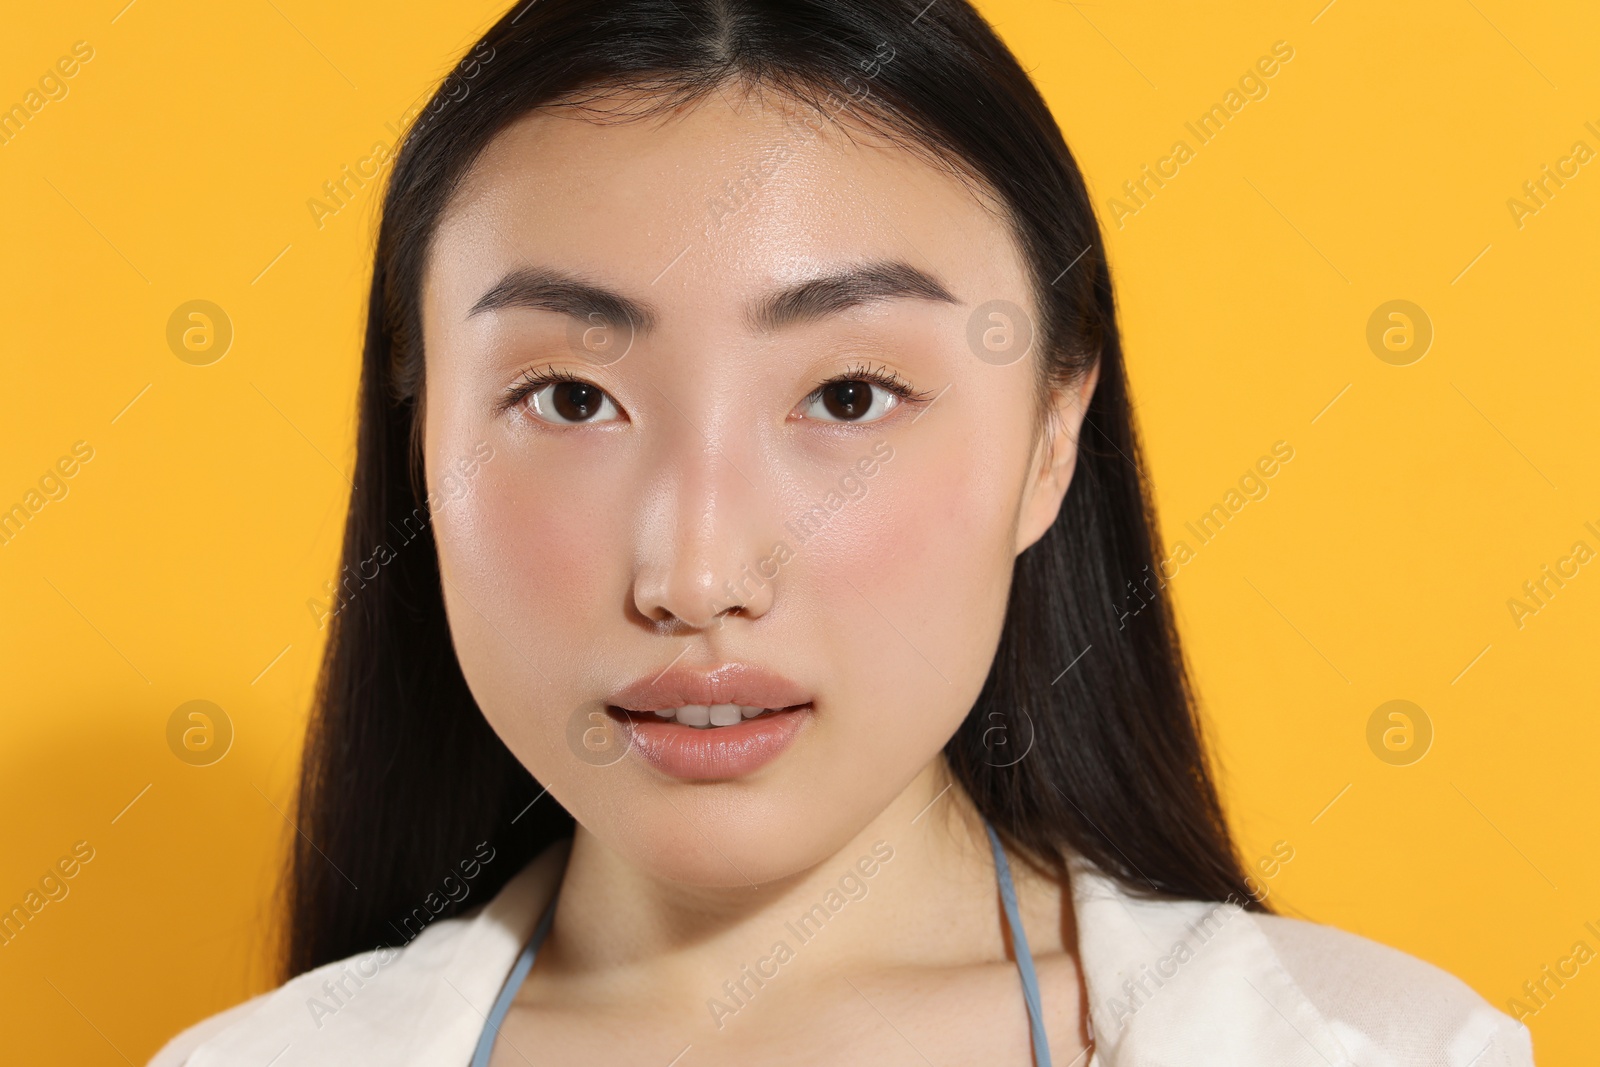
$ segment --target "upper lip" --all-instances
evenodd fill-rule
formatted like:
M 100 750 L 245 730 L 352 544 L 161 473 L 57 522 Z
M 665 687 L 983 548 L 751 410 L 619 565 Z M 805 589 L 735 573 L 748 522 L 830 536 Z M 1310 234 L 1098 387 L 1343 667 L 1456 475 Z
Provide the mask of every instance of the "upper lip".
M 608 698 L 609 704 L 626 710 L 644 712 L 670 709 L 690 705 L 734 704 L 739 706 L 778 709 L 810 703 L 813 695 L 796 683 L 766 668 L 746 663 L 730 662 L 707 667 L 674 663 L 667 668 L 632 682 Z

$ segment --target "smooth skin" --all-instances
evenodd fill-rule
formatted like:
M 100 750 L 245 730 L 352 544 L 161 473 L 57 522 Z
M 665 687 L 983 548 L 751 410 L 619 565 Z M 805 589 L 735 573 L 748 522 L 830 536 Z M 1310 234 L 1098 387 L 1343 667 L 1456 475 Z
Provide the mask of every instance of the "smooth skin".
M 977 699 L 998 642 L 1014 559 L 1054 522 L 1074 469 L 1076 438 L 1095 375 L 1051 395 L 1041 420 L 1035 352 L 1007 365 L 977 357 L 967 337 L 974 308 L 1000 298 L 1034 314 L 1023 258 L 1006 221 L 969 179 L 869 132 L 846 112 L 822 123 L 773 94 L 726 85 L 696 105 L 626 124 L 567 109 L 545 109 L 505 129 L 475 163 L 442 219 L 424 276 L 424 451 L 430 486 L 487 442 L 494 452 L 434 521 L 454 647 L 476 700 L 503 741 L 579 822 L 553 928 L 495 1046 L 494 1064 L 743 1064 L 1029 1064 L 1029 1030 L 986 839 L 970 798 L 951 784 L 940 752 Z M 680 781 L 631 754 L 608 766 L 591 766 L 569 742 L 569 725 L 625 684 L 678 664 L 732 662 L 758 663 L 808 688 L 815 708 L 789 749 L 754 773 L 732 780 Z M 1036 959 L 1054 1062 L 1071 1065 L 1088 1042 L 1069 893 L 1013 858 L 1026 931 Z M 516 270 L 549 271 L 619 295 L 640 318 L 580 321 L 543 303 L 473 310 Z M 935 285 L 854 300 L 769 302 L 773 294 L 868 265 L 904 265 Z M 894 852 L 816 938 L 803 944 L 784 926 L 818 903 L 881 841 Z M 783 940 L 794 955 L 737 1013 L 716 1015 L 711 1003 Z M 800 543 L 793 522 L 837 491 L 830 520 Z M 572 339 L 598 321 L 600 359 Z M 857 463 L 887 446 L 893 455 L 864 477 Z M 551 372 L 571 382 L 518 387 Z

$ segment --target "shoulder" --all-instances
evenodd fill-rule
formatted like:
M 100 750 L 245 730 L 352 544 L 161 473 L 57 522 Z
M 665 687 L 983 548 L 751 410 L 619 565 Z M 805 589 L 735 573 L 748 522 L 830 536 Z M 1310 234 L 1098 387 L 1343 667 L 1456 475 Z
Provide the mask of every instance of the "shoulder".
M 297 1057 L 298 1063 L 338 1062 L 341 1055 L 369 1055 L 389 1063 L 390 1047 L 420 1010 L 444 963 L 453 957 L 473 919 L 466 916 L 436 921 L 403 948 L 382 947 L 319 967 L 296 977 L 277 988 L 202 1021 L 175 1037 L 150 1062 L 150 1067 L 206 1067 L 215 1064 L 271 1060 L 288 1046 L 316 1054 Z
M 194 1024 L 173 1038 L 157 1052 L 147 1067 L 182 1067 L 190 1061 L 190 1056 L 208 1040 L 251 1017 L 272 993 L 263 993 Z
M 383 946 L 304 972 L 281 986 L 193 1025 L 166 1044 L 150 1062 L 150 1067 L 194 1067 L 279 1060 L 278 1066 L 367 1062 L 466 1062 L 484 1016 L 559 877 L 567 843 L 558 841 L 515 876 L 491 900 L 456 917 L 434 921 L 402 947 Z
M 1529 1032 L 1448 972 L 1402 951 L 1336 928 L 1292 918 L 1242 910 L 1237 904 L 1137 894 L 1085 861 L 1075 866 L 1072 884 L 1079 952 L 1097 1048 L 1109 1063 L 1184 1063 L 1190 1067 L 1229 1067 L 1258 1063 L 1377 1067 L 1532 1067 Z
M 1322 1015 L 1354 1061 L 1364 1064 L 1434 1064 L 1449 1067 L 1525 1067 L 1533 1062 L 1529 1030 L 1494 1007 L 1460 979 L 1441 968 L 1395 948 L 1334 927 L 1283 916 L 1250 913 L 1286 973 Z

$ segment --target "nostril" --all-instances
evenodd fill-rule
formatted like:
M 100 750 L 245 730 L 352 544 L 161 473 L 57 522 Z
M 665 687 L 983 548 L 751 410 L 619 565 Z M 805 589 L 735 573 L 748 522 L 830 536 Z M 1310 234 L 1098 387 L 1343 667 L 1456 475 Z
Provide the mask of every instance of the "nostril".
M 667 637 L 686 636 L 711 630 L 721 629 L 729 617 L 748 617 L 749 613 L 741 604 L 719 610 L 710 610 L 702 617 L 698 618 L 681 616 L 666 608 L 656 608 L 645 616 L 658 635 Z
M 694 630 L 693 626 L 666 608 L 659 608 L 647 614 L 647 618 L 653 623 L 658 630 L 667 635 L 681 631 Z
M 774 594 L 774 581 L 753 575 L 749 566 L 738 563 L 744 555 L 718 551 L 719 562 L 710 561 L 713 553 L 704 549 L 693 552 L 652 544 L 652 552 L 663 553 L 659 557 L 641 561 L 632 583 L 630 613 L 638 622 L 666 632 L 718 629 L 729 616 L 753 620 L 762 617 L 770 608 Z

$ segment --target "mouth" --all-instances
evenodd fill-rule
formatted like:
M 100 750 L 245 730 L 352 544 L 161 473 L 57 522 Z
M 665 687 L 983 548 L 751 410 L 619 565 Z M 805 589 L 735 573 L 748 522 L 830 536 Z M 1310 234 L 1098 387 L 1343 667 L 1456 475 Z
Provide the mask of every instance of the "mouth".
M 626 687 L 607 699 L 607 714 L 628 732 L 632 751 L 661 773 L 684 780 L 732 779 L 750 775 L 778 758 L 812 721 L 816 710 L 812 693 L 776 673 L 739 662 L 704 668 L 674 664 L 655 675 Z
M 625 718 L 633 725 L 644 723 L 671 723 L 698 730 L 723 730 L 747 722 L 764 720 L 775 716 L 812 708 L 807 702 L 778 708 L 769 708 L 728 703 L 715 705 L 689 704 L 646 711 L 636 710 L 610 705 L 607 710 L 615 718 Z
M 707 667 L 672 662 L 663 670 L 639 679 L 612 694 L 606 703 L 618 712 L 637 718 L 647 713 L 688 727 L 725 729 L 751 719 L 792 711 L 813 702 L 814 696 L 810 691 L 771 670 L 745 663 L 733 662 Z

